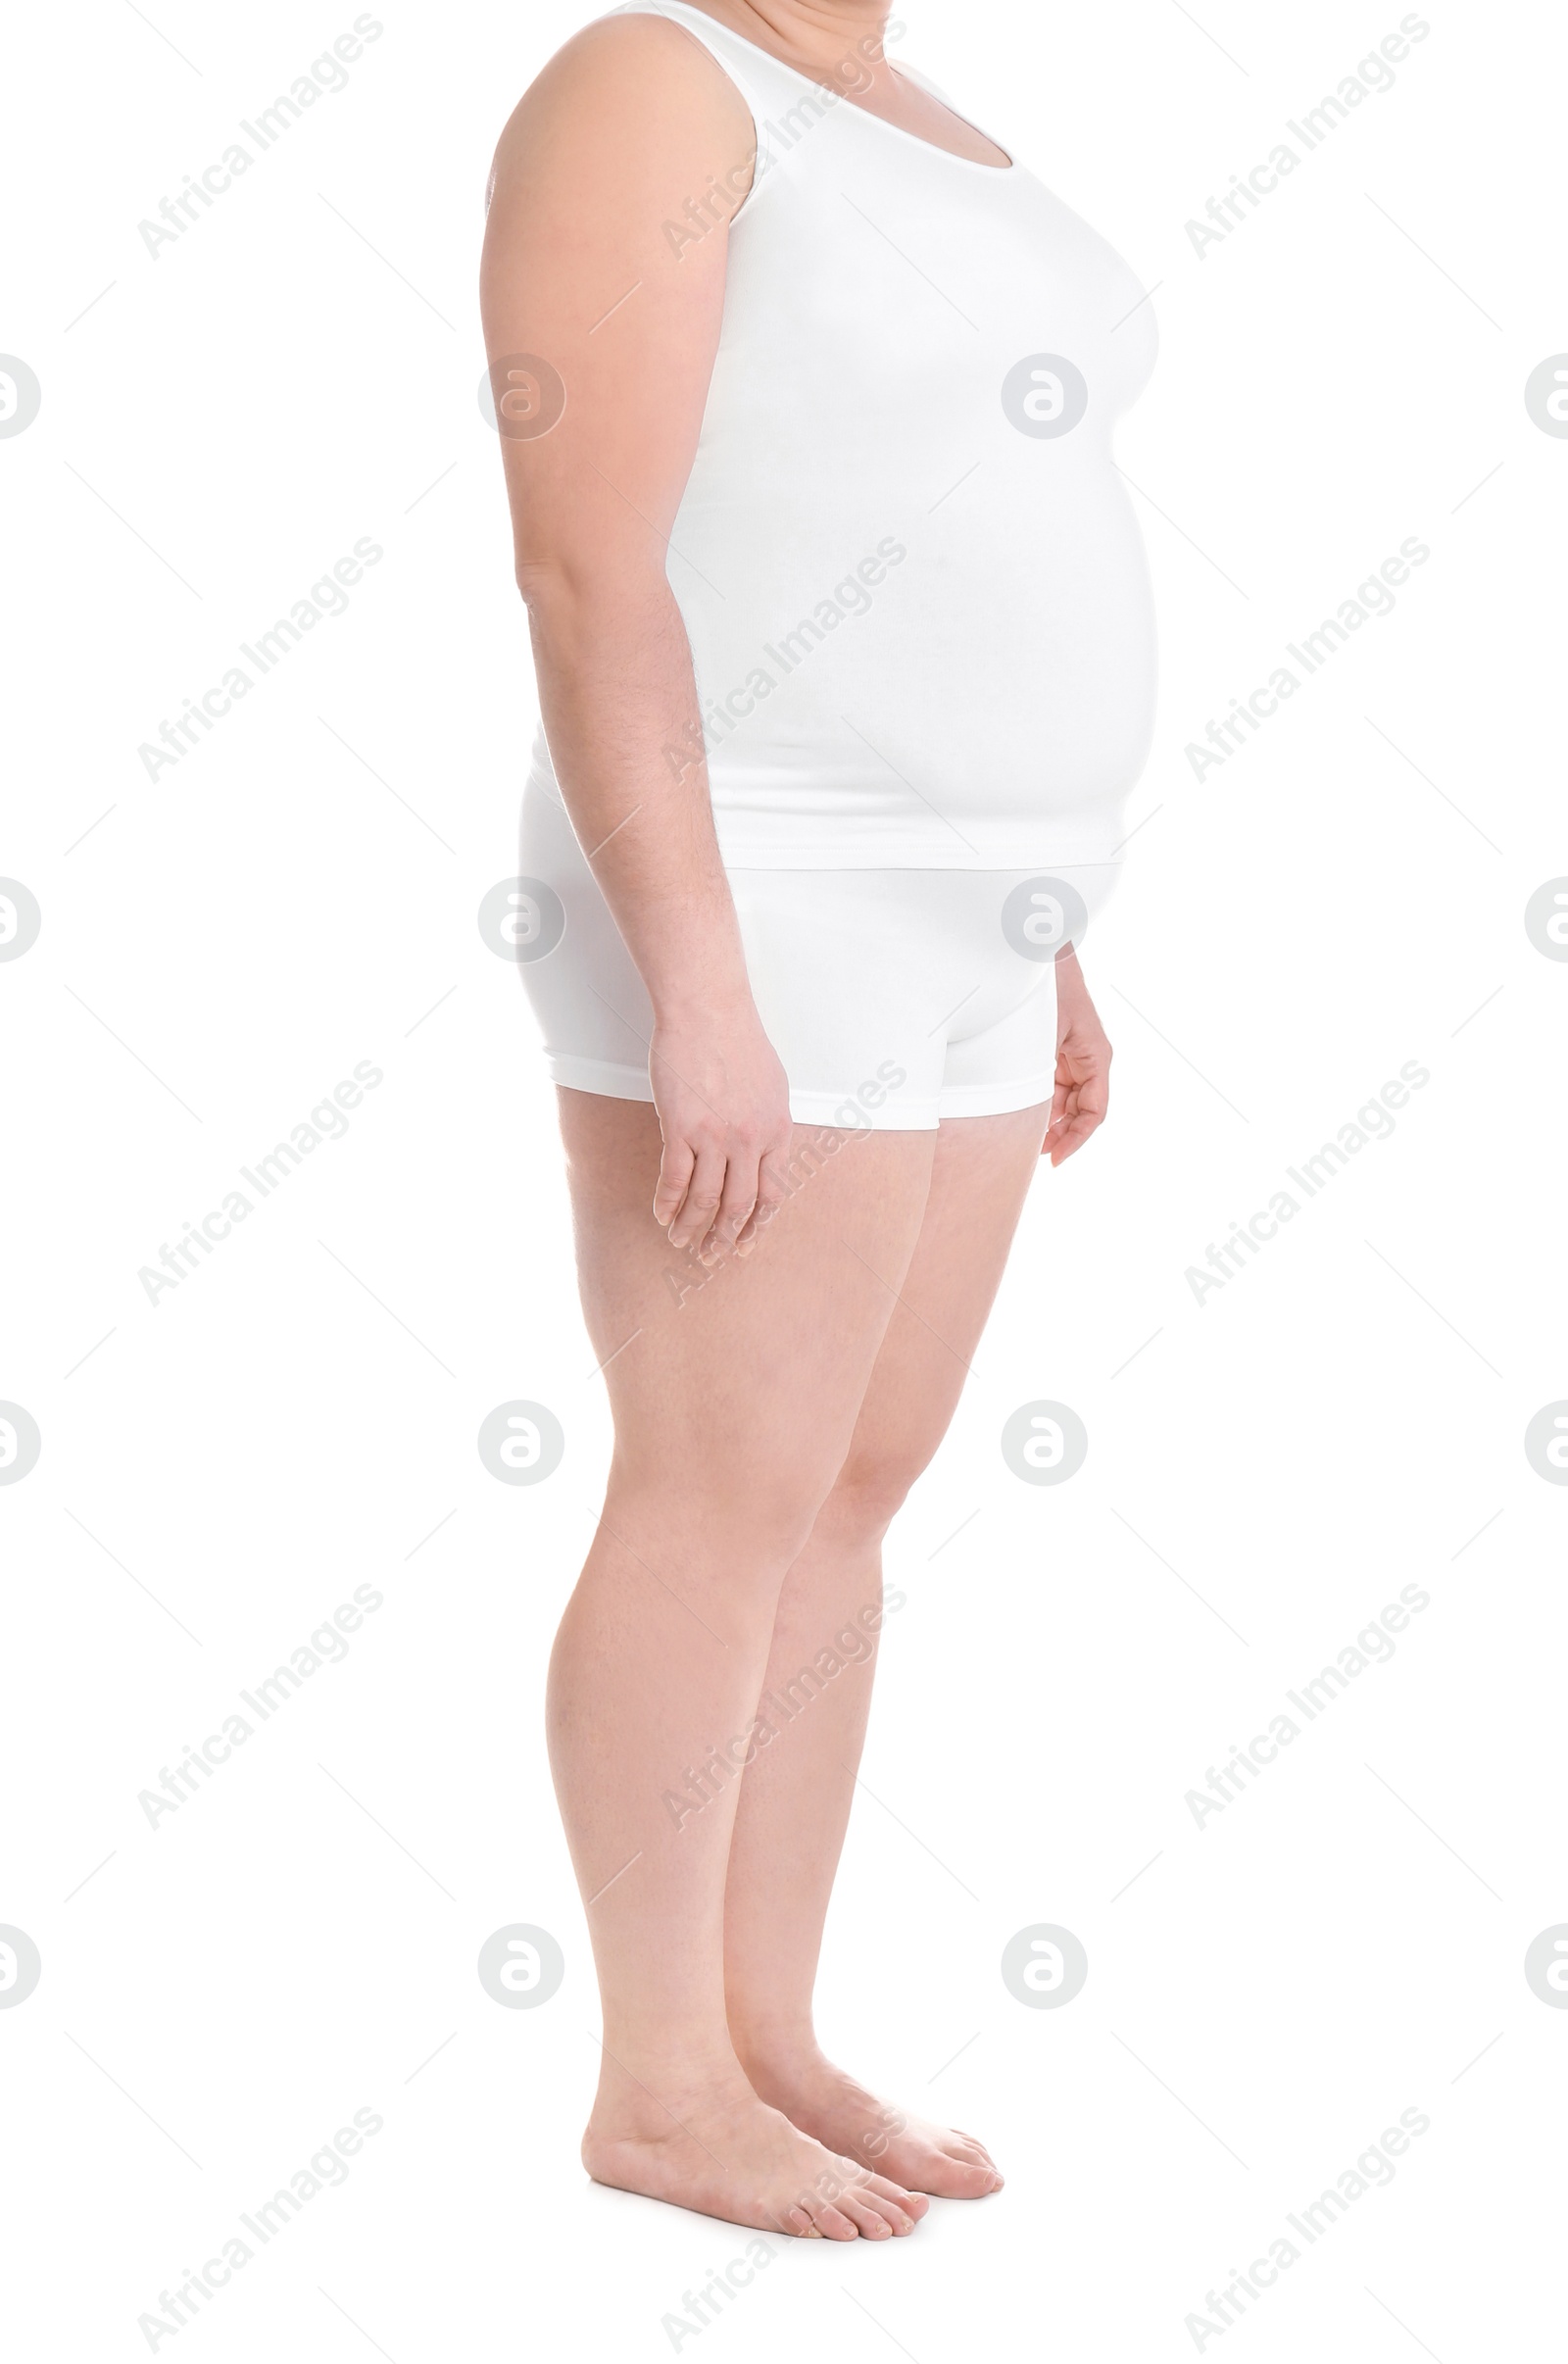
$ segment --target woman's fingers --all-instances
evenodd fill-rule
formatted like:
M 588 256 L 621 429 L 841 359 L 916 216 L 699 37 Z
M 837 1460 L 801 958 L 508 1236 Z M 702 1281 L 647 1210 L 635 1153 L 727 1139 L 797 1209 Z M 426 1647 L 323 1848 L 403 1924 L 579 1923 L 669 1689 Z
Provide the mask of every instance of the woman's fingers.
M 787 1148 L 786 1144 L 776 1147 L 762 1157 L 759 1169 L 755 1208 L 736 1239 L 736 1251 L 745 1254 L 754 1246 L 760 1231 L 771 1219 L 787 1194 L 785 1178 Z
M 1046 1149 L 1055 1166 L 1087 1141 L 1104 1118 L 1108 1105 L 1109 1045 L 1093 1045 L 1079 1049 L 1069 1042 L 1062 1045 Z
M 1113 1051 L 1088 993 L 1075 954 L 1058 957 L 1056 974 L 1059 1035 L 1054 1096 L 1043 1151 L 1055 1166 L 1084 1144 L 1102 1121 L 1108 1108 L 1108 1072 Z
M 710 1017 L 657 1025 L 650 1049 L 650 1079 L 664 1146 L 654 1210 L 674 1249 L 696 1250 L 706 1262 L 731 1252 L 756 1215 L 783 1195 L 762 1179 L 765 1161 L 781 1150 L 787 1155 L 791 1137 L 786 1074 L 750 1005 L 744 1010 L 721 1010 Z
M 1054 1135 L 1051 1152 L 1054 1164 L 1058 1164 L 1084 1145 L 1103 1120 L 1104 1110 L 1079 1107 L 1070 1112 L 1065 1122 Z
M 695 1155 L 689 1143 L 678 1137 L 663 1140 L 660 1172 L 654 1199 L 654 1217 L 662 1227 L 671 1224 L 683 1202 L 695 1165 Z
M 725 1182 L 726 1161 L 723 1150 L 715 1144 L 699 1141 L 687 1151 L 694 1158 L 681 1202 L 668 1224 L 667 1235 L 672 1248 L 698 1245 L 707 1237 L 719 1207 Z
M 656 1218 L 665 1225 L 671 1246 L 695 1248 L 706 1259 L 750 1247 L 786 1196 L 787 1138 L 760 1145 L 760 1133 L 739 1125 L 722 1141 L 675 1141 L 665 1146 L 655 1202 Z
M 760 1181 L 760 1152 L 757 1142 L 741 1133 L 731 1138 L 720 1201 L 709 1235 L 699 1246 L 706 1252 L 718 1255 L 733 1249 L 742 1230 L 752 1216 L 758 1201 Z

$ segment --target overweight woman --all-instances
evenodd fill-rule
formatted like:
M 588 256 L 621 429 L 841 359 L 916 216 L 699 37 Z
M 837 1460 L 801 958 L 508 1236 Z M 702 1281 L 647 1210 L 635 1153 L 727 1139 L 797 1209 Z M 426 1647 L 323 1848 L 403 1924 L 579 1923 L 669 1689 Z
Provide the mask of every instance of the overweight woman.
M 640 0 L 585 26 L 543 71 L 505 128 L 496 158 L 481 282 L 491 377 L 543 715 L 524 801 L 518 953 L 559 1093 L 585 1318 L 609 1388 L 616 1440 L 600 1527 L 558 1634 L 548 1686 L 552 1763 L 603 1989 L 603 2063 L 582 2157 L 594 2179 L 753 2228 L 844 2240 L 909 2235 L 935 2195 L 978 2200 L 1003 2183 L 979 2139 L 906 2115 L 823 2055 L 812 2030 L 812 1982 L 869 1708 L 884 1532 L 948 1427 L 1038 1160 L 1074 1155 L 1104 1117 L 1110 1052 L 1072 947 L 1106 885 L 1151 727 L 1152 644 L 1144 561 L 1108 436 L 1152 366 L 1151 312 L 1125 264 L 1013 157 L 882 46 L 899 32 L 873 0 Z

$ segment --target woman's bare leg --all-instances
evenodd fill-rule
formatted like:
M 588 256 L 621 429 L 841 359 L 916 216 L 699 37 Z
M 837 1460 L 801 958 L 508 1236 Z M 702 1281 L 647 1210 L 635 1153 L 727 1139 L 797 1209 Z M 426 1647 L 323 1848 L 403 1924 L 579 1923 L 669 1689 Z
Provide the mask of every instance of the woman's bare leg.
M 755 2095 L 734 2053 L 726 2018 L 723 1962 L 724 1886 L 742 1761 L 764 1677 L 780 1587 L 841 1467 L 925 1209 L 935 1134 L 794 1135 L 791 1195 L 753 1252 L 707 1274 L 693 1256 L 671 1251 L 651 1213 L 662 1137 L 651 1106 L 561 1092 L 586 1319 L 612 1397 L 616 1442 L 603 1522 L 561 1627 L 551 1666 L 548 1726 L 558 1793 L 590 1924 L 604 2003 L 603 2070 L 583 2153 L 592 2176 L 742 2224 L 847 2239 L 908 2231 L 927 2203 L 865 2166 L 834 2155 Z
M 778 1737 L 747 1771 L 730 1847 L 725 1939 L 729 2022 L 739 2055 L 757 2092 L 831 2147 L 875 2164 L 912 2190 L 953 2196 L 978 2196 L 1002 2182 L 985 2149 L 972 2139 L 890 2109 L 822 2055 L 813 2034 L 811 1997 L 823 1924 L 847 1822 L 869 1707 L 874 1660 L 869 1648 L 881 1600 L 880 1544 L 891 1518 L 945 1434 L 996 1292 L 1027 1189 L 1038 1166 L 1048 1108 L 942 1125 L 921 1231 L 878 1355 L 846 1461 L 782 1590 L 763 1687 L 789 1714 Z M 826 1650 L 844 1665 L 815 1689 L 798 1678 Z

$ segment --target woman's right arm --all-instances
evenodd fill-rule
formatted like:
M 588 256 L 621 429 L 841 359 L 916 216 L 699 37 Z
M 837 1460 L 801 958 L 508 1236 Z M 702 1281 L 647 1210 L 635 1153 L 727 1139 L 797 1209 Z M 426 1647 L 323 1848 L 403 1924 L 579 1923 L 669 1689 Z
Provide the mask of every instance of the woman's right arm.
M 789 1128 L 787 1082 L 752 1001 L 735 912 L 714 834 L 690 648 L 664 566 L 667 542 L 695 454 L 722 313 L 728 219 L 749 186 L 755 134 L 745 103 L 712 59 L 670 20 L 630 15 L 590 25 L 556 57 L 520 102 L 498 145 L 482 268 L 481 300 L 514 535 L 517 581 L 527 608 L 545 730 L 570 819 L 648 990 L 656 1017 L 649 1065 L 664 1147 L 654 1211 L 674 1245 L 730 1246 L 780 1202 Z

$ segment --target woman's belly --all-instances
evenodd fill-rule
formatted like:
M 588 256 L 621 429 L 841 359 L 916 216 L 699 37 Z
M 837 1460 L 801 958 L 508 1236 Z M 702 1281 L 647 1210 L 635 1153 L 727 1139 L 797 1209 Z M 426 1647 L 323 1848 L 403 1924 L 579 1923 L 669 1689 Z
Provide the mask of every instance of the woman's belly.
M 1153 616 L 1142 537 L 1107 452 L 1086 445 L 1070 469 L 1057 466 L 1034 497 L 1008 501 L 1000 539 L 994 487 L 979 524 L 966 515 L 963 485 L 934 517 L 906 498 L 897 503 L 893 531 L 874 531 L 894 503 L 841 516 L 832 533 L 808 537 L 760 503 L 750 530 L 772 557 L 763 597 L 734 580 L 718 595 L 678 563 L 670 565 L 692 647 L 715 824 L 726 862 L 812 866 L 927 864 L 981 868 L 1108 860 L 1122 833 L 1122 807 L 1148 754 L 1156 689 Z

